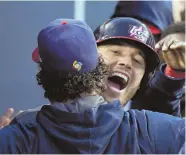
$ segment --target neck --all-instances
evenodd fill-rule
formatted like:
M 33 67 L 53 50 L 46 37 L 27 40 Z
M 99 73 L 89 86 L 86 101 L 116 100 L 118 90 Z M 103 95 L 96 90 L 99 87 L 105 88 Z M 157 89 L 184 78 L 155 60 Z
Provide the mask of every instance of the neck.
M 99 94 L 95 92 L 89 93 L 84 93 L 86 92 L 82 93 L 79 95 L 81 96 L 73 100 L 71 99 L 66 100 L 68 101 L 62 102 L 62 104 L 65 103 L 66 104 L 71 103 L 75 100 L 78 100 L 82 98 L 93 96 L 98 96 Z M 55 101 L 50 101 L 51 104 L 56 103 L 58 102 Z
M 71 104 L 65 104 L 68 102 L 63 103 L 55 102 L 53 102 L 52 106 L 62 107 L 63 111 L 65 111 L 75 113 L 83 112 L 88 109 L 92 109 L 92 107 L 95 111 L 97 108 L 95 108 L 102 104 L 107 104 L 107 103 L 102 96 L 96 95 L 89 96 L 85 95 L 87 96 L 81 97 L 76 99 L 71 102 L 70 101 L 70 99 L 68 103 L 69 103 Z

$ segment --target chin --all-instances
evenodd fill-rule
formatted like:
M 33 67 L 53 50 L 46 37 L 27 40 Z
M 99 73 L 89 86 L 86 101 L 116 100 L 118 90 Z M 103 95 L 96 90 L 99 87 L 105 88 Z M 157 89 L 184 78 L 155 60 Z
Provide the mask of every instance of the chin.
M 138 89 L 136 88 L 131 88 L 126 91 L 124 91 L 124 95 L 122 97 L 122 94 L 120 99 L 121 100 L 123 105 L 126 105 L 128 101 L 132 99 L 135 95 Z
M 120 95 L 116 95 L 115 93 L 115 95 L 112 93 L 110 93 L 106 91 L 100 95 L 104 97 L 103 98 L 106 100 L 104 101 L 111 102 L 114 100 L 120 100 L 121 102 L 120 97 Z

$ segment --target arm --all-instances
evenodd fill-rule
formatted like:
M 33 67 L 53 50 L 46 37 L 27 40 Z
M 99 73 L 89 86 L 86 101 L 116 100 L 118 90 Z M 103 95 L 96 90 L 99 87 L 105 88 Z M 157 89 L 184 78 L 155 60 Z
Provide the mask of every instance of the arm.
M 155 113 L 148 111 L 146 113 L 146 117 L 148 124 L 148 132 L 150 137 L 153 137 L 153 139 L 155 151 L 156 154 L 173 154 L 184 153 L 185 139 L 185 119 L 181 119 L 177 117 L 175 117 L 168 115 L 160 113 Z
M 146 90 L 143 97 L 135 104 L 136 107 L 140 109 L 145 109 L 174 115 L 175 116 L 180 116 L 180 103 L 182 95 L 184 91 L 183 86 L 184 86 L 185 78 L 185 49 L 186 43 L 178 40 L 174 37 L 166 36 L 168 37 L 163 38 L 161 41 L 156 44 L 156 48 L 159 50 L 163 60 L 165 61 L 166 65 L 161 65 L 160 69 L 150 81 Z
M 16 115 L 10 123 L 11 124 L 17 124 L 19 122 L 24 123 L 33 122 L 31 121 L 36 120 L 36 116 L 38 112 L 41 108 L 43 106 L 40 106 L 34 109 L 29 109 L 20 113 Z
M 163 65 L 161 65 L 160 69 L 154 76 L 150 81 L 146 90 L 143 97 L 139 100 L 136 104 L 140 105 L 140 109 L 144 109 L 170 114 L 176 116 L 180 116 L 180 102 L 182 95 L 184 91 L 183 87 L 185 82 L 185 78 L 171 78 L 166 75 L 165 75 L 164 71 L 166 66 L 165 64 Z
M 37 112 L 41 109 L 42 106 L 40 106 L 34 109 L 29 109 L 25 111 L 19 111 L 12 119 L 12 116 L 14 112 L 14 110 L 12 108 L 8 109 L 6 113 L 2 116 L 0 116 L 0 129 L 4 127 L 4 126 L 16 124 L 19 122 L 25 122 L 25 123 L 36 119 Z
M 129 110 L 128 114 L 130 122 L 131 127 L 130 130 L 132 132 L 134 128 L 135 133 L 133 136 L 136 134 L 134 141 L 137 141 L 138 149 L 139 147 L 139 152 L 137 153 L 158 154 L 173 154 L 184 153 L 185 137 L 185 119 L 183 119 L 166 114 L 155 112 L 144 110 L 138 111 L 140 110 Z M 126 132 L 126 128 L 125 130 L 122 132 Z
M 22 125 L 18 124 L 15 125 L 10 125 L 0 130 L 0 154 L 19 154 L 28 153 L 28 148 L 30 145 L 27 133 L 23 131 L 26 131 L 24 127 Z
M 136 126 L 138 138 L 138 143 L 142 145 L 139 146 L 142 146 L 142 150 L 147 149 L 149 153 L 154 154 L 175 154 L 184 153 L 185 139 L 185 119 L 183 119 L 169 115 L 161 113 L 148 111 L 144 110 L 141 111 L 135 110 L 135 116 L 133 113 L 134 119 L 134 116 L 136 120 L 136 124 L 133 124 Z
M 14 112 L 14 109 L 10 108 L 5 112 L 5 114 L 1 116 L 0 117 L 0 129 L 7 125 L 11 122 L 11 118 Z

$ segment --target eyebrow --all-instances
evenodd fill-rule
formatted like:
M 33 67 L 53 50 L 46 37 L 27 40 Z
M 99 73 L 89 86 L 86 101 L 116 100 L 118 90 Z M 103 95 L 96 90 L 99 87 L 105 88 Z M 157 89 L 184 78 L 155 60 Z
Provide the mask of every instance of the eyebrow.
M 137 54 L 138 54 L 143 57 L 143 58 L 146 62 L 146 57 L 144 53 L 143 51 L 142 53 L 142 49 L 139 49 L 139 45 L 138 47 L 136 43 L 132 43 L 130 42 L 129 44 L 127 40 L 123 41 L 113 40 L 112 43 L 112 45 L 116 45 L 127 46 L 134 48 L 136 48 L 138 52 Z M 110 43 L 108 42 L 107 42 L 108 44 Z
M 118 42 L 118 45 L 123 45 L 121 46 L 125 45 L 123 46 L 129 46 L 137 49 L 139 55 L 141 55 L 144 59 L 145 61 L 146 58 L 144 52 L 143 53 L 141 49 L 139 49 L 139 47 L 135 44 L 137 43 L 132 43 L 122 42 Z
M 141 55 L 145 60 L 146 58 L 144 52 L 143 52 L 140 50 L 139 49 L 137 54 Z

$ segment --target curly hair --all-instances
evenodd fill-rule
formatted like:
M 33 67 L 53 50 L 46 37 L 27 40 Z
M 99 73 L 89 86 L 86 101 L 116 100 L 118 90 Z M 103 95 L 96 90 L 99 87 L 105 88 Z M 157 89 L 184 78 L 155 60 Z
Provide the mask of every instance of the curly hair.
M 36 76 L 36 77 L 38 84 L 42 86 L 45 92 L 44 93 L 45 98 L 49 99 L 52 102 L 64 102 L 68 100 L 73 100 L 77 98 L 79 98 L 82 93 L 90 93 L 95 92 L 99 94 L 100 93 L 104 91 L 105 91 L 106 87 L 104 80 L 107 77 L 108 73 L 108 68 L 101 57 L 100 56 L 97 67 L 93 70 L 89 72 L 76 74 L 65 72 L 56 71 L 50 72 L 47 71 L 43 68 L 42 63 L 39 64 L 40 70 Z

